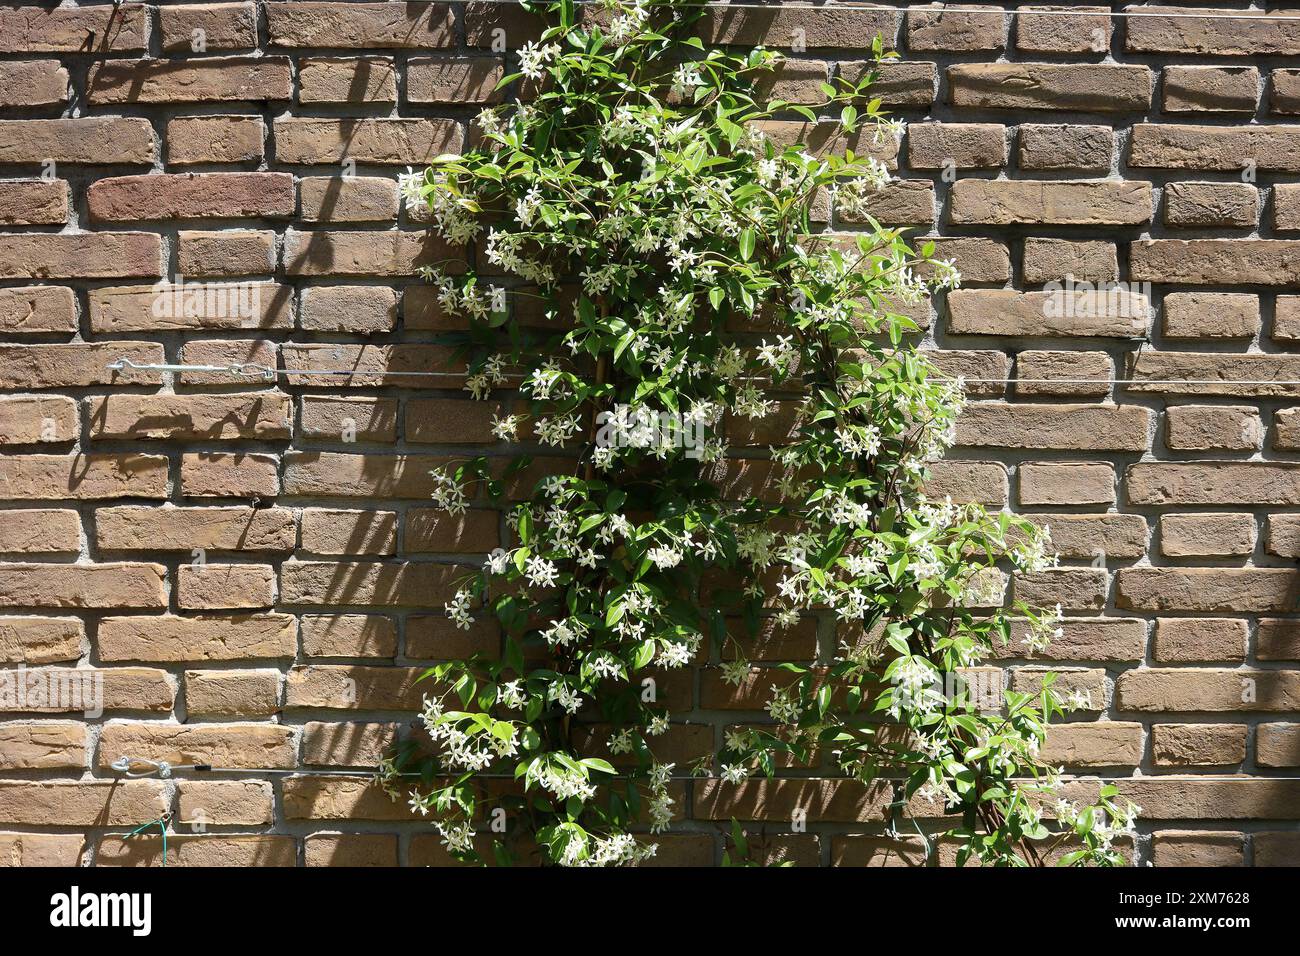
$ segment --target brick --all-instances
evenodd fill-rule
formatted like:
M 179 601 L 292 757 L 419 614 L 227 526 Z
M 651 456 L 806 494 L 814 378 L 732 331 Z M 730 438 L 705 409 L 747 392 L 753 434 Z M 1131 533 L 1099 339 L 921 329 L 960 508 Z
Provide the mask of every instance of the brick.
M 1037 292 L 1020 292 L 998 289 L 966 289 L 950 292 L 947 298 L 949 315 L 948 332 L 958 334 L 1064 337 L 1077 336 L 1131 338 L 1144 336 L 1150 322 L 1150 306 L 1144 294 L 1119 290 L 1096 290 L 1082 284 L 1076 287 Z
M 136 497 L 163 498 L 167 492 L 167 459 L 162 456 L 127 453 L 83 454 L 72 455 L 29 455 L 0 457 L 0 489 L 4 497 L 46 500 L 79 500 Z
M 265 5 L 271 45 L 287 48 L 342 47 L 357 49 L 446 47 L 454 44 L 452 5 L 447 3 L 403 2 L 380 2 L 361 5 L 343 2 L 270 2 Z
M 331 176 L 327 177 L 304 177 L 300 182 L 300 215 L 303 220 L 314 222 L 353 222 L 392 221 L 396 219 L 399 207 L 398 187 L 395 180 L 378 177 L 348 176 Z
M 74 834 L 0 833 L 0 866 L 23 867 L 79 867 L 84 865 L 83 855 L 85 848 L 82 835 Z
M 1006 385 L 998 380 L 1006 378 L 1010 371 L 1010 361 L 1004 352 L 989 350 L 935 350 L 928 350 L 927 356 L 941 375 L 952 378 L 963 377 L 967 382 L 967 394 L 973 396 L 1002 397 L 1006 391 Z
M 403 553 L 437 552 L 442 553 L 489 553 L 500 546 L 499 515 L 493 511 L 470 510 L 460 515 L 451 515 L 435 509 L 412 509 L 407 512 L 403 541 Z
M 104 670 L 86 667 L 50 667 L 26 670 L 25 692 L 20 696 L 19 686 L 9 679 L 0 683 L 0 703 L 4 710 L 28 713 L 80 713 L 83 720 L 96 719 L 103 711 L 121 711 L 167 713 L 173 708 L 175 700 L 174 688 L 168 675 L 163 671 L 151 668 L 119 667 Z
M 372 657 L 391 658 L 397 653 L 397 632 L 393 619 L 381 616 L 349 614 L 343 615 L 312 615 L 303 615 L 301 622 L 303 651 L 306 656 L 317 658 L 351 658 Z
M 907 11 L 906 32 L 907 44 L 910 51 L 988 51 L 1004 49 L 1007 36 L 1007 18 L 1001 10 L 973 7 L 953 7 L 946 4 L 934 4 L 932 9 L 917 6 Z
M 1136 766 L 1141 762 L 1143 750 L 1143 728 L 1141 724 L 1121 721 L 1105 721 L 1093 723 L 1072 723 L 1055 725 L 1049 728 L 1047 740 L 1043 750 L 1043 759 L 1051 764 L 1072 767 Z
M 67 344 L 0 345 L 0 388 L 29 390 L 107 385 L 158 384 L 158 372 L 108 369 L 107 365 L 123 357 L 137 363 L 157 363 L 163 360 L 162 347 L 155 343 L 133 342 L 107 342 L 90 344 L 75 343 Z
M 373 767 L 384 757 L 396 742 L 398 725 L 390 723 L 315 722 L 306 723 L 303 732 L 302 761 L 306 765 Z
M 1244 183 L 1187 183 L 1170 183 L 1166 189 L 1164 218 L 1167 225 L 1186 228 L 1235 227 L 1253 227 L 1257 223 L 1259 210 L 1258 195 L 1254 186 Z
M 221 50 L 251 49 L 257 46 L 257 15 L 253 2 L 222 2 L 218 3 L 159 7 L 159 20 L 162 33 L 162 48 L 164 52 L 190 52 L 199 53 Z
M 314 497 L 367 497 L 378 495 L 391 499 L 407 498 L 428 500 L 432 492 L 433 484 L 429 472 L 448 463 L 451 459 L 435 456 L 411 455 L 366 456 L 329 452 L 291 452 L 285 456 L 285 494 Z
M 1056 568 L 1040 572 L 1017 574 L 1014 579 L 1015 599 L 1024 601 L 1032 606 L 1052 606 L 1059 603 L 1065 608 L 1078 609 L 1095 609 L 1105 606 L 1108 576 L 1103 568 Z
M 1153 653 L 1154 659 L 1161 662 L 1242 662 L 1245 658 L 1248 634 L 1247 622 L 1240 619 L 1212 618 L 1158 618 L 1156 626 Z M 1162 535 L 1165 521 L 1162 517 Z
M 957 442 L 959 446 L 1087 450 L 1121 450 L 1142 451 L 1146 449 L 1150 410 L 1136 406 L 1096 405 L 1040 405 L 979 402 L 969 404 L 957 422 Z
M 304 438 L 337 441 L 349 433 L 359 442 L 391 442 L 396 439 L 397 400 L 388 398 L 342 398 L 318 395 L 306 395 L 301 398 L 300 422 L 301 434 Z
M 142 608 L 161 608 L 166 606 L 164 587 L 166 569 L 158 564 L 118 562 L 89 565 L 0 563 L 0 607 Z
M 303 708 L 409 711 L 418 707 L 420 699 L 430 686 L 418 680 L 426 669 L 414 667 L 373 667 L 350 665 L 310 665 L 292 668 L 287 679 L 286 708 Z
M 61 287 L 36 286 L 16 288 L 0 289 L 0 332 L 6 336 L 38 335 L 59 332 L 73 333 L 77 328 L 77 310 L 75 298 L 71 289 Z
M 205 763 L 234 769 L 285 768 L 295 767 L 294 731 L 283 725 L 245 723 L 184 725 L 155 722 L 110 721 L 103 727 L 99 741 L 98 762 L 102 769 L 122 755 L 177 764 Z
M 1027 350 L 1017 354 L 1017 393 L 1023 395 L 1049 395 L 1103 397 L 1109 394 L 1114 371 L 1110 356 L 1103 352 Z
M 183 680 L 187 716 L 192 717 L 215 718 L 240 718 L 269 717 L 279 710 L 279 673 L 274 670 L 187 670 Z
M 123 506 L 99 508 L 94 515 L 97 546 L 103 550 L 191 551 L 195 550 L 288 552 L 294 548 L 296 535 L 293 511 L 281 508 L 254 508 L 246 506 L 209 507 L 166 507 Z
M 139 826 L 139 821 L 158 819 L 167 808 L 165 784 L 157 780 L 114 780 L 79 781 L 36 780 L 26 781 L 0 781 L 0 821 L 7 824 L 102 827 Z
M 1150 184 L 1145 182 L 1105 180 L 1094 181 L 998 180 L 966 179 L 955 183 L 952 188 L 950 214 L 951 223 L 962 225 L 1137 225 L 1151 221 L 1152 197 Z
M 453 565 L 421 563 L 383 564 L 372 562 L 338 562 L 293 561 L 282 564 L 280 584 L 282 605 L 315 605 L 415 607 L 444 603 L 452 597 L 466 571 Z
M 168 166 L 178 166 L 203 164 L 254 163 L 261 160 L 266 132 L 263 120 L 260 116 L 217 115 L 170 118 L 167 122 L 165 132 Z
M 398 847 L 397 836 L 392 834 L 355 834 L 313 833 L 304 838 L 304 862 L 306 866 L 385 867 L 398 866 Z
M 1164 867 L 1236 867 L 1244 865 L 1244 834 L 1235 832 L 1175 831 L 1162 831 L 1153 834 L 1151 846 L 1153 865 Z
M 1292 505 L 1300 503 L 1300 472 L 1288 464 L 1211 462 L 1197 463 L 1153 463 L 1137 463 L 1129 467 L 1127 479 L 1128 500 L 1134 504 L 1161 505 L 1193 504 L 1200 505 L 1280 504 Z
M 1023 505 L 1106 505 L 1115 502 L 1115 473 L 1112 464 L 1097 462 L 1026 462 L 1019 466 L 1019 490 L 1018 501 Z
M 397 514 L 391 511 L 306 508 L 302 512 L 302 550 L 316 554 L 337 555 L 392 555 L 396 553 L 397 541 Z
M 330 286 L 304 289 L 301 296 L 300 323 L 304 330 L 364 334 L 392 331 L 396 327 L 397 311 L 397 297 L 393 289 L 371 286 Z
M 289 230 L 285 237 L 285 272 L 297 276 L 363 276 L 371 278 L 411 275 L 422 266 L 432 265 L 450 256 L 454 248 L 437 241 L 426 241 L 423 234 L 406 231 L 327 232 Z
M 928 224 L 935 222 L 934 201 L 934 185 L 930 181 L 901 180 L 893 182 L 869 196 L 865 204 L 865 215 L 869 215 L 886 224 L 896 225 L 907 224 Z M 862 216 L 842 211 L 838 214 L 843 221 L 853 223 L 866 221 Z
M 1273 223 L 1276 230 L 1289 232 L 1300 231 L 1300 184 L 1279 184 L 1274 186 L 1273 193 Z
M 1141 124 L 1131 127 L 1129 165 L 1135 167 L 1233 171 L 1240 171 L 1249 160 L 1256 169 L 1290 172 L 1300 171 L 1300 157 L 1296 152 L 1300 131 L 1294 127 L 1273 125 L 1209 126 L 1178 124 Z
M 389 104 L 397 102 L 397 73 L 392 59 L 380 57 L 335 58 L 311 57 L 302 59 L 299 64 L 299 102 L 305 104 L 365 103 Z
M 1300 558 L 1300 515 L 1276 514 L 1268 516 L 1267 523 L 1266 549 L 1268 553 L 1285 557 Z
M 1078 661 L 1107 661 L 1134 662 L 1140 660 L 1144 654 L 1146 642 L 1146 622 L 1129 618 L 1090 618 L 1068 617 L 1060 622 L 1062 634 L 1051 641 L 1046 650 L 1032 654 L 1024 644 L 1028 629 L 1024 619 L 1013 620 L 1011 639 L 1006 647 L 1009 653 L 1003 654 L 1001 642 L 995 644 L 1000 656 L 1035 657 L 1047 660 Z
M 139 617 L 107 617 L 100 621 L 97 646 L 101 659 L 107 661 L 148 661 L 165 662 L 292 658 L 296 651 L 297 621 L 292 615 L 272 613 L 227 616 L 211 615 L 184 617 L 170 615 Z
M 0 164 L 11 163 L 39 164 L 48 160 L 58 164 L 83 165 L 149 165 L 155 160 L 156 152 L 152 127 L 147 120 L 140 118 L 108 117 L 84 117 L 71 119 L 44 119 L 0 120 Z
M 235 364 L 251 363 L 273 369 L 278 367 L 278 351 L 276 343 L 261 339 L 239 339 L 223 340 L 193 339 L 183 343 L 180 352 L 181 363 L 190 363 L 226 369 Z M 185 385 L 209 385 L 227 386 L 232 384 L 232 374 L 226 371 L 206 372 L 187 371 L 180 373 L 180 384 Z M 270 284 L 264 301 L 270 300 L 269 308 L 277 314 L 291 310 L 292 291 L 287 287 Z M 243 376 L 234 381 L 247 382 L 254 380 Z
M 1103 53 L 1110 50 L 1113 22 L 1108 8 L 1103 6 L 1045 6 L 1020 7 L 1015 18 L 1015 45 L 1022 52 L 1045 53 Z M 1056 11 L 1067 11 L 1067 15 L 1051 15 Z
M 961 273 L 963 283 L 1002 283 L 1011 278 L 1009 249 L 1004 243 L 977 237 L 948 237 L 935 239 L 935 257 L 942 259 L 949 259 L 954 262 Z M 917 270 L 920 275 L 930 275 L 934 270 L 920 265 Z
M 297 859 L 296 841 L 293 837 L 282 835 L 202 835 L 175 834 L 169 836 L 166 849 L 166 865 L 172 867 L 216 867 L 239 868 L 268 867 L 293 867 Z M 163 850 L 160 837 L 141 834 L 130 838 L 112 835 L 100 838 L 96 851 L 96 864 L 106 866 L 162 866 Z
M 189 610 L 230 609 L 249 609 L 270 607 L 274 602 L 275 571 L 270 565 L 204 563 L 179 566 L 177 573 L 178 608 Z
M 1271 112 L 1276 114 L 1293 115 L 1300 113 L 1300 70 L 1290 69 L 1276 69 L 1270 73 L 1270 85 L 1269 105 Z
M 83 769 L 87 764 L 87 726 L 79 722 L 51 720 L 0 722 L 0 771 L 22 770 Z
M 182 174 L 116 177 L 98 180 L 87 189 L 87 205 L 92 218 L 100 221 L 119 222 L 151 220 L 207 218 L 277 218 L 293 216 L 296 207 L 293 176 L 286 173 L 188 173 Z
M 1023 278 L 1026 283 L 1062 282 L 1070 276 L 1074 279 L 1095 282 L 1113 281 L 1119 278 L 1116 249 L 1113 243 L 1096 240 L 1068 240 L 1027 237 L 1024 244 L 1022 259 Z
M 373 780 L 304 776 L 287 777 L 283 785 L 282 799 L 285 816 L 290 820 L 359 820 L 406 821 L 413 819 L 413 812 L 401 801 L 393 802 Z
M 1117 680 L 1118 709 L 1128 711 L 1215 712 L 1295 710 L 1300 704 L 1300 672 L 1228 669 L 1143 668 L 1124 672 Z
M 890 799 L 887 788 L 877 784 L 865 785 L 854 782 L 780 779 L 748 780 L 736 785 L 726 785 L 717 780 L 707 778 L 696 787 L 695 813 L 696 819 L 717 820 L 759 820 L 788 821 L 797 810 L 813 815 L 821 822 L 861 822 L 880 818 Z
M 871 86 L 873 96 L 881 98 L 883 105 L 891 108 L 928 107 L 934 102 L 938 75 L 938 66 L 931 62 L 891 62 L 878 64 L 874 61 L 842 62 L 838 66 L 840 76 L 851 82 L 858 83 L 866 72 L 878 72 L 879 77 Z
M 80 656 L 85 626 L 78 619 L 69 617 L 48 617 L 0 616 L 0 662 L 34 665 L 77 660 Z
M 1235 16 L 1229 20 L 1220 15 L 1225 11 L 1196 9 L 1192 6 L 1161 6 L 1162 12 L 1184 15 L 1177 18 L 1152 17 L 1131 19 L 1126 35 L 1126 48 L 1131 52 L 1202 54 L 1217 56 L 1251 56 L 1300 53 L 1300 19 L 1287 20 L 1296 15 L 1271 10 L 1266 20 L 1252 23 L 1252 19 L 1265 11 L 1233 9 Z M 1199 19 L 1193 15 L 1202 12 L 1208 15 Z
M 1293 832 L 1256 832 L 1252 838 L 1254 849 L 1254 866 L 1294 866 L 1300 858 L 1300 835 Z
M 957 503 L 978 502 L 997 509 L 1008 501 L 1008 480 L 1006 467 L 998 462 L 938 461 L 930 470 L 931 476 L 924 486 L 925 494 L 936 499 L 950 497 Z
M 908 127 L 908 163 L 914 169 L 929 169 L 996 168 L 1006 163 L 1006 127 L 998 124 L 917 123 Z
M 275 234 L 269 231 L 255 230 L 202 231 L 183 230 L 176 235 L 177 267 L 180 274 L 189 277 L 227 277 L 270 274 L 275 268 Z
M 63 396 L 14 396 L 0 398 L 0 446 L 46 443 L 59 443 L 73 441 L 78 437 L 79 422 L 76 402 Z
M 0 225 L 49 225 L 68 223 L 68 184 L 61 180 L 0 180 Z
M 59 106 L 67 101 L 69 81 L 67 71 L 55 60 L 33 60 L 29 61 L 0 62 L 0 107 L 5 109 Z
M 245 392 L 220 395 L 110 395 L 89 400 L 88 413 L 91 436 L 97 438 L 197 440 L 262 439 L 288 439 L 292 431 L 291 397 L 278 392 Z
M 795 38 L 800 38 L 809 49 L 828 48 L 869 49 L 877 34 L 882 34 L 887 49 L 892 47 L 898 31 L 899 17 L 896 11 L 879 7 L 866 7 L 859 11 L 811 7 L 805 9 L 791 7 L 772 12 L 751 9 L 732 11 L 708 11 L 699 22 L 696 33 L 707 43 L 740 46 L 763 44 L 788 47 Z
M 1041 170 L 1072 170 L 1104 173 L 1110 169 L 1114 145 L 1114 134 L 1110 127 L 1093 125 L 1027 124 L 1020 125 L 1018 133 L 1018 154 L 1020 166 L 1024 169 Z
M 230 57 L 175 60 L 109 60 L 91 65 L 87 80 L 87 100 L 97 105 L 128 104 L 155 104 L 244 101 L 277 101 L 290 99 L 292 87 L 289 61 L 286 57 L 263 56 L 255 58 Z
M 1099 557 L 1126 559 L 1142 557 L 1146 552 L 1149 534 L 1146 520 L 1139 515 L 1116 514 L 1035 514 L 1029 517 L 1037 524 L 1051 528 L 1052 548 L 1064 558 L 1087 560 Z
M 1220 338 L 1224 339 L 1251 338 L 1258 334 L 1260 327 L 1259 298 L 1253 294 L 1190 292 L 1185 293 L 1171 293 L 1165 297 L 1163 308 L 1165 335 L 1174 338 Z
M 1278 295 L 1275 301 L 1275 315 L 1272 337 L 1277 340 L 1287 342 L 1300 341 L 1300 296 L 1286 296 Z
M 1152 758 L 1157 766 L 1230 766 L 1239 764 L 1245 759 L 1247 727 L 1242 724 L 1158 724 L 1152 727 Z
M 1264 427 L 1256 409 L 1249 406 L 1187 406 L 1170 407 L 1166 413 L 1166 437 L 1169 448 L 1180 450 L 1255 451 L 1263 445 Z
M 1117 603 L 1118 607 L 1155 611 L 1166 610 L 1224 612 L 1276 611 L 1294 609 L 1297 573 L 1292 570 L 1277 568 L 1129 568 L 1118 571 Z
M 1189 66 L 1170 65 L 1163 70 L 1163 108 L 1165 112 L 1240 112 L 1255 113 L 1259 100 L 1259 71 L 1253 67 Z
M 0 258 L 0 279 L 92 279 L 150 277 L 162 275 L 162 250 L 159 235 L 133 232 L 96 232 L 92 233 L 0 234 L 0 247 L 6 251 Z
M 109 7 L 90 6 L 75 8 L 40 8 L 31 5 L 0 8 L 0 53 L 15 53 L 26 54 L 52 52 L 75 54 L 93 50 L 97 53 L 144 51 L 147 21 L 145 4 L 128 3 Z
M 278 161 L 282 163 L 303 165 L 338 164 L 351 160 L 361 163 L 404 166 L 427 163 L 440 154 L 461 152 L 464 134 L 459 123 L 448 119 L 417 119 L 371 118 L 349 119 L 319 118 L 278 118 L 274 125 Z
M 6 554 L 29 554 L 78 553 L 80 549 L 80 519 L 76 511 L 44 509 L 0 510 L 0 546 Z
M 162 281 L 150 286 L 112 286 L 88 291 L 90 325 L 94 332 L 114 333 L 209 329 L 214 330 L 289 329 L 293 327 L 293 289 L 275 282 L 187 282 L 181 276 L 176 282 Z M 222 385 L 229 382 L 228 376 L 221 380 Z
M 419 615 L 408 617 L 405 636 L 405 652 L 411 659 L 432 660 L 458 659 L 479 654 L 495 660 L 500 654 L 500 633 L 495 621 L 480 615 L 468 630 L 456 628 L 445 615 Z
M 1255 523 L 1253 515 L 1236 513 L 1218 514 L 1165 515 L 1160 518 L 1161 552 L 1170 557 L 1225 557 L 1249 555 L 1253 552 L 1255 539 Z
M 465 104 L 470 103 L 496 103 L 502 101 L 503 93 L 495 88 L 504 75 L 502 59 L 496 56 L 441 56 L 437 57 L 414 57 L 408 60 L 406 98 L 411 103 Z M 789 100 L 792 98 L 779 92 L 775 96 Z
M 514 407 L 507 403 L 468 401 L 461 399 L 422 399 L 408 400 L 406 408 L 405 431 L 408 441 L 422 443 L 459 444 L 472 444 L 491 443 L 496 441 L 491 432 L 493 418 L 509 414 Z
M 274 822 L 273 795 L 271 785 L 268 781 L 208 780 L 180 780 L 178 784 L 178 806 L 180 823 L 198 827 L 235 825 L 250 826 L 268 825 Z
M 1259 765 L 1265 767 L 1287 768 L 1300 766 L 1300 723 L 1267 723 L 1258 725 L 1256 732 L 1256 760 Z
M 278 459 L 274 454 L 198 452 L 183 454 L 181 461 L 181 490 L 184 495 L 199 497 L 272 497 L 279 492 Z
M 1146 111 L 1151 105 L 1153 79 L 1150 69 L 1144 66 L 1109 64 L 1017 63 L 979 63 L 948 66 L 949 102 L 956 106 L 1002 109 L 1044 109 L 1095 112 Z
M 1300 395 L 1298 387 L 1280 383 L 1300 379 L 1300 359 L 1293 355 L 1272 353 L 1242 353 L 1174 352 L 1145 350 L 1131 363 L 1129 378 L 1141 380 L 1127 386 L 1131 391 L 1142 392 L 1197 395 L 1292 397 Z M 1280 384 L 1270 384 L 1271 379 L 1277 379 Z

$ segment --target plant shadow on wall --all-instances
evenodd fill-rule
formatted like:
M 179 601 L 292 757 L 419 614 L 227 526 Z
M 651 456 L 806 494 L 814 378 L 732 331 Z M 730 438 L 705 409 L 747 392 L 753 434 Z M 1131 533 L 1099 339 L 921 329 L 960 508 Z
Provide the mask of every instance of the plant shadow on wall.
M 977 665 L 1013 630 L 1031 653 L 1053 635 L 1057 614 L 1003 605 L 1007 573 L 1049 566 L 1048 541 L 1027 520 L 924 497 L 928 463 L 942 457 L 962 403 L 962 382 L 944 380 L 905 337 L 916 327 L 894 309 L 959 281 L 954 268 L 867 215 L 868 199 L 891 179 L 884 165 L 841 144 L 897 134 L 869 93 L 875 73 L 821 88 L 839 135 L 815 155 L 781 137 L 819 114 L 758 93 L 780 55 L 709 48 L 694 34 L 703 8 L 675 2 L 590 9 L 583 23 L 569 1 L 539 6 L 555 24 L 519 52 L 519 72 L 503 79 L 516 101 L 478 115 L 479 147 L 405 180 L 409 200 L 425 203 L 440 239 L 482 249 L 477 272 L 428 271 L 445 310 L 470 320 L 461 348 L 475 398 L 518 388 L 492 420 L 495 438 L 533 445 L 538 457 L 463 459 L 433 473 L 435 504 L 456 516 L 482 499 L 506 507 L 513 540 L 459 585 L 446 614 L 466 630 L 487 614 L 502 624 L 502 649 L 430 668 L 422 719 L 433 742 L 401 748 L 380 770 L 390 794 L 428 817 L 460 860 L 591 865 L 636 863 L 654 855 L 658 835 L 678 828 L 689 780 L 697 819 L 790 819 L 795 828 L 822 819 L 862 821 L 931 855 L 948 845 L 957 864 L 1120 864 L 1117 836 L 1132 833 L 1135 810 L 1108 788 L 1068 786 L 1038 758 L 1047 722 L 1065 712 L 1048 679 L 1036 696 L 1002 691 L 1000 672 Z M 692 753 L 690 664 L 708 663 L 721 692 L 761 720 L 703 734 Z M 754 665 L 772 628 L 812 635 L 807 664 Z M 829 201 L 862 231 L 816 234 L 811 209 Z M 746 839 L 737 826 L 727 862 L 747 862 Z M 523 322 L 510 300 L 546 322 Z

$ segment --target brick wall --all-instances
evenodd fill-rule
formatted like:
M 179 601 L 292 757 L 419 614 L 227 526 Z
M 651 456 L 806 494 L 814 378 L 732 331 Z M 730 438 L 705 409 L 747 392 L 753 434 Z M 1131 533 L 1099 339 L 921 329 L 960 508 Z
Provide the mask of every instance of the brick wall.
M 462 253 L 424 238 L 418 216 L 400 209 L 396 173 L 463 144 L 467 123 L 502 72 L 493 29 L 515 47 L 530 37 L 529 17 L 489 4 L 234 2 L 0 7 L 0 661 L 8 687 L 71 688 L 70 677 L 102 677 L 103 716 L 29 693 L 0 700 L 0 862 L 158 863 L 158 841 L 114 836 L 172 810 L 174 864 L 422 864 L 445 860 L 428 828 L 359 778 L 318 775 L 317 770 L 369 767 L 409 722 L 421 664 L 493 644 L 491 631 L 454 632 L 439 614 L 451 567 L 499 544 L 499 516 L 480 509 L 455 522 L 429 509 L 429 468 L 483 440 L 488 416 L 450 379 L 402 379 L 387 373 L 443 368 L 447 322 L 412 274 L 418 264 Z M 1049 754 L 1078 774 L 1133 776 L 1121 789 L 1145 808 L 1137 858 L 1159 864 L 1300 863 L 1300 622 L 1293 616 L 1300 579 L 1300 387 L 1233 380 L 1300 380 L 1300 23 L 1189 20 L 1094 17 L 1004 16 L 985 7 L 903 14 L 893 9 L 738 12 L 715 16 L 711 40 L 788 46 L 806 40 L 776 83 L 778 96 L 811 99 L 828 72 L 854 76 L 876 31 L 902 50 L 879 90 L 909 132 L 881 154 L 901 180 L 877 199 L 878 218 L 936 236 L 965 276 L 964 289 L 918 314 L 943 368 L 975 378 L 1059 380 L 980 385 L 936 490 L 1036 514 L 1051 525 L 1065 567 L 1017 582 L 1020 597 L 1066 607 L 1065 633 L 1043 660 L 1013 660 L 1012 687 L 1032 687 L 1045 663 L 1091 695 L 1092 708 L 1052 734 Z M 764 819 L 766 851 L 807 863 L 900 862 L 916 851 L 881 838 L 877 805 L 852 788 L 815 781 L 751 782 L 735 790 L 700 781 L 682 796 L 689 820 L 660 844 L 663 862 L 714 862 L 723 849 L 717 820 Z M 693 713 L 673 739 L 682 756 L 715 746 L 728 723 L 758 718 L 757 682 L 732 689 L 709 666 L 668 688 Z M 161 277 L 246 282 L 256 307 L 158 310 L 152 285 Z M 356 375 L 233 380 L 228 374 L 107 371 L 117 361 L 356 368 Z M 108 765 L 122 753 L 246 772 L 121 782 Z M 1045 285 L 1075 280 L 1135 282 L 1101 309 L 1053 309 Z M 764 647 L 766 662 L 812 655 L 812 630 Z M 807 833 L 788 832 L 796 808 L 808 811 Z

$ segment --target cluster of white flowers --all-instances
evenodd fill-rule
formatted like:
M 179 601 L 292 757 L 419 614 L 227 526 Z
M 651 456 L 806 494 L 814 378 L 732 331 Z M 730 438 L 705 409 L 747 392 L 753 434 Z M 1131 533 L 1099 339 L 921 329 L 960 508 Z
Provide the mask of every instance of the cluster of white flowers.
M 454 515 L 464 514 L 467 509 L 467 500 L 464 490 L 450 474 L 443 470 L 430 471 L 433 482 L 431 496 L 437 507 Z
M 456 592 L 452 600 L 446 603 L 445 608 L 448 616 L 458 629 L 469 630 L 475 619 L 471 613 L 473 597 L 469 590 L 462 588 Z
M 525 76 L 534 81 L 542 79 L 545 74 L 545 68 L 560 52 L 560 47 L 556 44 L 541 45 L 535 41 L 530 41 L 521 48 L 518 53 L 520 70 Z

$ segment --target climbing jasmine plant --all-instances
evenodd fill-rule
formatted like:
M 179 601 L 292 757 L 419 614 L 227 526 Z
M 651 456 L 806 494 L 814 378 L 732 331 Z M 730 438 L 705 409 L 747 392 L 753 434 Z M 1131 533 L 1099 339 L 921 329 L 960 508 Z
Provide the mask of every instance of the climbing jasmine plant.
M 944 455 L 963 401 L 963 382 L 943 378 L 912 341 L 905 308 L 960 280 L 955 267 L 871 218 L 872 197 L 891 180 L 883 157 L 899 131 L 869 92 L 876 74 L 824 84 L 818 110 L 764 97 L 781 55 L 710 48 L 699 39 L 702 8 L 675 0 L 576 9 L 569 1 L 533 6 L 555 24 L 518 52 L 518 71 L 502 80 L 513 100 L 477 115 L 477 147 L 405 178 L 408 200 L 424 205 L 443 239 L 479 247 L 478 273 L 427 272 L 447 313 L 467 318 L 468 391 L 497 405 L 491 436 L 528 456 L 464 459 L 434 474 L 436 504 L 457 515 L 476 501 L 507 509 L 511 540 L 455 593 L 446 614 L 464 629 L 486 614 L 501 624 L 502 650 L 430 668 L 422 720 L 434 744 L 401 750 L 380 771 L 386 788 L 432 818 L 454 856 L 473 861 L 627 864 L 646 859 L 679 814 L 677 778 L 699 776 L 726 790 L 789 765 L 818 766 L 839 785 L 881 794 L 875 821 L 930 848 L 937 831 L 917 821 L 940 816 L 964 863 L 1119 863 L 1116 836 L 1132 830 L 1135 811 L 1108 788 L 1086 806 L 1065 800 L 1060 774 L 1039 758 L 1047 722 L 1071 705 L 1054 697 L 1050 677 L 1038 694 L 973 694 L 979 662 L 1010 635 L 1039 650 L 1057 627 L 1057 613 L 1002 607 L 1007 573 L 1049 567 L 1047 536 L 1025 519 L 925 496 L 929 465 Z M 670 762 L 662 755 L 683 717 L 662 687 L 677 669 L 708 662 L 767 718 L 726 734 L 713 752 Z M 760 628 L 791 628 L 821 621 L 821 656 L 811 663 L 753 666 L 748 659 Z M 727 436 L 758 435 L 771 445 L 737 458 Z M 817 226 L 831 207 L 837 221 L 861 224 L 851 233 Z M 813 150 L 806 140 L 829 129 L 831 145 Z

